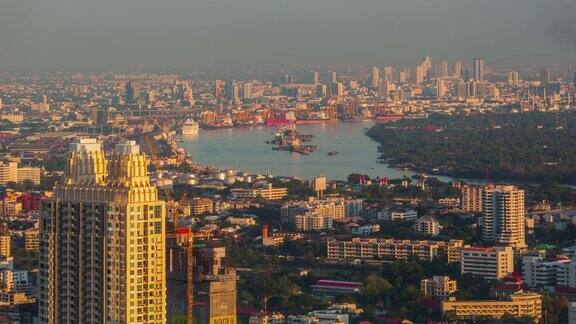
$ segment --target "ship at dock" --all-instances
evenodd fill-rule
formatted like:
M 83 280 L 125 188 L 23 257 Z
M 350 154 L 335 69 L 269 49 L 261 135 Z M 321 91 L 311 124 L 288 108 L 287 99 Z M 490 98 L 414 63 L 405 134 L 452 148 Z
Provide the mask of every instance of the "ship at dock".
M 192 119 L 187 119 L 183 125 L 181 129 L 181 132 L 183 136 L 193 136 L 198 134 L 199 132 L 200 127 L 198 123 Z
M 313 141 L 314 135 L 310 135 L 300 134 L 296 129 L 290 128 L 283 128 L 278 131 L 274 133 L 274 139 L 266 143 L 274 145 L 273 150 L 286 151 L 297 153 L 304 155 L 308 155 L 312 153 L 317 149 L 317 145 L 305 144 Z

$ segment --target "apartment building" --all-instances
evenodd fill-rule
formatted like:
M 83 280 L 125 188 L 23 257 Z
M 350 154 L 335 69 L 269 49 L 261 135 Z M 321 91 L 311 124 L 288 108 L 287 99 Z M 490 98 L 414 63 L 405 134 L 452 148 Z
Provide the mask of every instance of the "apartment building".
M 483 188 L 475 186 L 463 186 L 461 189 L 461 205 L 462 209 L 466 212 L 473 213 L 482 213 L 482 196 Z
M 423 279 L 421 281 L 421 290 L 424 295 L 444 300 L 448 298 L 452 294 L 457 291 L 457 281 L 450 278 L 446 276 L 434 276 L 433 278 Z
M 525 284 L 534 289 L 544 289 L 552 292 L 556 286 L 562 286 L 576 288 L 576 260 L 572 260 L 566 257 L 556 257 L 546 258 L 539 256 L 527 256 L 522 259 L 522 276 Z
M 299 215 L 295 216 L 295 225 L 298 231 L 319 231 L 333 228 L 333 223 L 331 218 L 326 216 L 325 216 L 309 212 L 303 215 Z
M 370 260 L 386 258 L 397 259 L 406 259 L 409 255 L 414 255 L 420 259 L 430 261 L 437 257 L 448 257 L 449 250 L 459 250 L 463 245 L 463 241 L 459 240 L 443 241 L 421 241 L 390 239 L 364 238 L 355 238 L 350 241 L 331 240 L 327 242 L 327 253 L 328 259 L 337 260 Z M 458 256 L 453 254 L 452 258 L 457 260 Z
M 514 271 L 513 265 L 514 257 L 513 251 L 511 247 L 497 247 L 493 248 L 473 247 L 465 247 L 461 249 L 461 273 L 469 273 L 483 277 L 489 280 L 500 279 L 505 277 L 510 273 Z
M 427 215 L 417 219 L 413 227 L 416 231 L 426 235 L 435 236 L 439 234 L 442 228 L 440 224 L 437 219 L 429 215 Z
M 541 295 L 537 293 L 519 293 L 510 296 L 507 300 L 466 300 L 458 301 L 453 296 L 447 300 L 442 302 L 442 313 L 453 312 L 458 319 L 477 319 L 489 317 L 498 319 L 506 315 L 516 317 L 531 317 L 537 322 L 541 319 L 542 315 Z
M 38 313 L 40 323 L 137 323 L 166 324 L 165 223 L 165 202 L 158 199 L 157 188 L 151 185 L 148 173 L 148 160 L 133 140 L 118 143 L 110 155 L 104 155 L 101 144 L 94 139 L 81 139 L 71 144 L 66 172 L 67 178 L 66 183 L 55 185 L 53 199 L 44 202 L 40 218 L 40 245 Z
M 6 258 L 11 256 L 11 235 L 9 232 L 5 232 L 0 234 L 0 257 Z
M 496 243 L 498 245 L 503 245 L 521 249 L 526 248 L 525 237 L 525 212 L 524 191 L 510 185 L 499 185 L 484 188 L 482 196 L 482 236 L 485 241 Z

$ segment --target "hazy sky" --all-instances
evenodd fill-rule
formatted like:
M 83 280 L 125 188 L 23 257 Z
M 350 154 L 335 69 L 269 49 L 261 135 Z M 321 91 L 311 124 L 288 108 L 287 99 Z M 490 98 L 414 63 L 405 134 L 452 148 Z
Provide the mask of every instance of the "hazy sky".
M 488 63 L 503 65 L 518 63 L 552 64 L 576 62 L 576 16 L 576 0 L 0 0 L 0 68 L 46 69 L 52 67 L 74 69 L 126 68 L 140 66 L 159 68 L 240 64 L 251 65 L 329 65 L 333 64 L 412 65 L 427 54 L 437 60 L 462 58 L 469 61 L 473 56 L 484 56 Z

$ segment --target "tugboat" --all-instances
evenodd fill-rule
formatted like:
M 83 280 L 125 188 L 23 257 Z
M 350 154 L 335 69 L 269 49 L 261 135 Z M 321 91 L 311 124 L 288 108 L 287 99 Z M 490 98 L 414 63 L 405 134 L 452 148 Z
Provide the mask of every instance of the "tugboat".
M 187 119 L 183 125 L 181 131 L 182 135 L 185 136 L 193 136 L 198 134 L 199 132 L 199 128 L 200 128 L 198 123 L 192 119 Z

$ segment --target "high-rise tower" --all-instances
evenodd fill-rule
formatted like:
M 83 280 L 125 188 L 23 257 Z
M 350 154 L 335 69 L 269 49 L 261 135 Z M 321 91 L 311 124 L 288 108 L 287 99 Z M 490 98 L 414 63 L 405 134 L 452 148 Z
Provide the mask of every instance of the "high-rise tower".
M 510 185 L 499 185 L 497 186 L 488 186 L 483 190 L 482 199 L 483 229 L 482 229 L 483 239 L 500 245 L 511 246 L 517 248 L 522 248 L 526 247 L 525 238 L 524 191 Z
M 66 173 L 68 178 L 65 183 L 54 188 L 54 197 L 43 205 L 40 222 L 39 323 L 166 323 L 165 235 L 165 203 L 158 199 L 157 189 L 150 183 L 147 169 L 148 161 L 134 141 L 125 141 L 118 144 L 110 155 L 106 156 L 99 142 L 94 139 L 81 139 L 71 144 Z
M 474 74 L 473 74 L 475 83 L 476 82 L 483 82 L 484 80 L 484 73 L 485 69 L 484 64 L 484 59 L 482 58 L 474 58 L 474 71 L 473 69 Z

